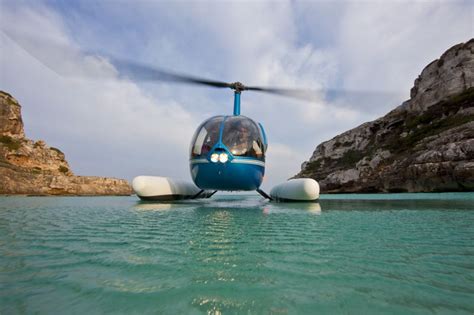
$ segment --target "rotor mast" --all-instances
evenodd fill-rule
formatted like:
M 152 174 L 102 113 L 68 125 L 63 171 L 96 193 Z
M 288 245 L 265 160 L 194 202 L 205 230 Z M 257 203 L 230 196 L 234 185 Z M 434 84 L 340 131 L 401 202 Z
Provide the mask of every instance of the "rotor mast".
M 240 101 L 241 93 L 244 89 L 245 91 L 245 87 L 242 83 L 238 82 L 237 82 L 230 84 L 230 86 L 229 87 L 234 90 L 234 106 L 233 115 L 235 116 L 239 116 L 240 114 Z

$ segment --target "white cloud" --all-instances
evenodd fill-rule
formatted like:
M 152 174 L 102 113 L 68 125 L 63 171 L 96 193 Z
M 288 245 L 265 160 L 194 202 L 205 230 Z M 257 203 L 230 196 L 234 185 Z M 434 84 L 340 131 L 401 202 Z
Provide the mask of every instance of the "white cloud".
M 343 63 L 344 79 L 345 87 L 365 90 L 370 89 L 381 91 L 402 91 L 407 99 L 413 82 L 424 66 L 440 56 L 443 52 L 453 45 L 470 39 L 474 33 L 473 24 L 473 5 L 461 2 L 429 1 L 408 2 L 404 1 L 357 3 L 348 3 L 343 12 L 338 36 L 339 58 Z
M 48 51 L 48 46 L 32 42 L 37 47 L 30 47 L 36 55 L 37 48 L 47 61 L 54 62 L 51 58 L 61 58 L 60 67 L 67 63 L 68 69 L 82 69 L 91 70 L 99 74 L 107 73 L 110 79 L 89 81 L 81 79 L 62 77 L 53 72 L 28 54 L 8 37 L 2 35 L 1 41 L 2 61 L 2 71 L 1 84 L 3 88 L 18 97 L 23 107 L 23 112 L 27 133 L 30 137 L 46 139 L 49 144 L 62 148 L 76 173 L 84 174 L 124 176 L 130 178 L 141 172 L 146 172 L 187 177 L 187 147 L 197 122 L 179 103 L 171 99 L 156 100 L 132 82 L 114 77 L 109 64 L 104 59 L 87 57 L 79 53 L 63 55 L 54 47 Z M 34 11 L 27 8 L 11 12 L 2 12 L 2 18 L 5 22 L 17 20 L 25 21 L 23 27 L 29 32 L 42 38 L 42 34 L 47 31 L 50 36 L 62 39 L 62 43 L 73 51 L 76 47 L 65 34 L 59 19 L 49 11 Z M 127 165 L 118 165 L 114 162 L 117 158 L 122 161 L 127 160 Z M 127 155 L 135 159 L 126 159 Z M 171 168 L 174 163 L 181 163 Z

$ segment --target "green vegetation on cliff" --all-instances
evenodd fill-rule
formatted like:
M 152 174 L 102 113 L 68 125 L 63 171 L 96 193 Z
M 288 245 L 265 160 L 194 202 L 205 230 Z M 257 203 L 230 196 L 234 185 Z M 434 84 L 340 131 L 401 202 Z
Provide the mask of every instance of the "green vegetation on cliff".
M 5 135 L 1 135 L 0 138 L 0 143 L 2 144 L 11 151 L 16 150 L 18 150 L 21 146 L 21 141 Z

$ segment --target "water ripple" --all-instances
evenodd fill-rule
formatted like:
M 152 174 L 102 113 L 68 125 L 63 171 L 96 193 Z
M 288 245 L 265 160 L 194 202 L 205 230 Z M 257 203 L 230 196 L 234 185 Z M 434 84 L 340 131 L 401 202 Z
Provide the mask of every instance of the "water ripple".
M 69 198 L 0 198 L 0 313 L 166 313 L 265 313 L 280 314 L 321 312 L 328 313 L 474 313 L 474 285 L 474 198 L 472 194 L 451 195 L 452 200 L 410 197 L 406 200 L 394 194 L 393 200 L 365 195 L 363 199 L 350 200 L 355 196 L 324 199 L 318 204 L 270 204 L 257 197 L 219 196 L 213 200 L 202 200 L 172 204 L 146 204 L 137 202 L 134 197 Z

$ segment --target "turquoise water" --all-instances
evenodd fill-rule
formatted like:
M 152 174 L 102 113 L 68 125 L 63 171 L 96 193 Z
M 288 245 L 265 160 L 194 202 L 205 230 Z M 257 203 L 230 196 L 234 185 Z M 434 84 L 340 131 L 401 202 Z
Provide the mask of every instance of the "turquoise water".
M 0 197 L 0 314 L 90 314 L 103 313 L 126 314 L 310 314 L 314 313 L 327 314 L 470 314 L 474 313 L 474 193 L 460 194 L 331 195 L 322 197 L 319 204 L 283 204 L 269 203 L 256 196 L 218 195 L 211 199 L 174 204 L 146 204 L 138 202 L 135 197 Z

